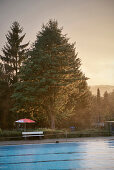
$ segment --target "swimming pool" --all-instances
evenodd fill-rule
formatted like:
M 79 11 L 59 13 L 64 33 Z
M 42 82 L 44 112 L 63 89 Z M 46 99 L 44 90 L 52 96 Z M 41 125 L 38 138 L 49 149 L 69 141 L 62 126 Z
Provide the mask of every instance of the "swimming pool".
M 66 143 L 43 144 L 23 145 L 4 146 L 0 146 L 0 169 L 17 170 L 46 170 L 44 169 L 54 170 L 63 169 L 61 170 L 76 169 L 97 169 L 99 170 L 104 169 L 102 170 L 109 169 L 114 169 L 114 142 L 113 140 L 111 141 L 102 141 L 86 142 Z

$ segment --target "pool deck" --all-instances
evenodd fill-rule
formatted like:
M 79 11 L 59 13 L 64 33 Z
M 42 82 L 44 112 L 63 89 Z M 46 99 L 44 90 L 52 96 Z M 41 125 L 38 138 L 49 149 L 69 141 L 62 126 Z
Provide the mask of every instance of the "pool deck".
M 22 140 L 14 141 L 16 140 L 12 141 L 0 141 L 0 145 L 17 145 L 32 144 L 40 144 L 53 143 L 57 143 L 61 142 L 59 143 L 66 142 L 90 142 L 101 141 L 114 140 L 114 136 L 109 136 L 111 137 L 88 137 L 74 138 L 60 139 L 50 139 L 36 140 Z

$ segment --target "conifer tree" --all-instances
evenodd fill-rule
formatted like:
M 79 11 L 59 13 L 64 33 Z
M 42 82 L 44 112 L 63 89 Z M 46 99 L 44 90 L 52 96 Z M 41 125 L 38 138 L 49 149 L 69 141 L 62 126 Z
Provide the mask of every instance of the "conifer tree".
M 100 105 L 101 101 L 100 90 L 98 87 L 97 92 L 97 104 Z
M 98 123 L 100 123 L 101 119 L 101 102 L 100 89 L 98 87 L 97 92 L 97 103 L 98 115 Z
M 28 59 L 23 66 L 21 70 L 20 75 L 21 82 L 17 83 L 13 97 L 20 103 L 20 104 L 16 106 L 18 107 L 22 104 L 25 108 L 28 101 L 30 107 L 30 102 L 34 101 L 34 103 L 37 103 L 37 108 L 39 104 L 39 107 L 44 106 L 47 110 L 47 115 L 49 115 L 50 119 L 51 128 L 55 128 L 55 120 L 56 114 L 55 103 L 56 105 L 55 99 L 57 95 L 61 88 L 64 88 L 72 84 L 76 84 L 76 82 L 85 80 L 86 78 L 82 72 L 80 70 L 81 63 L 79 57 L 78 59 L 77 54 L 75 51 L 75 44 L 69 44 L 68 39 L 65 34 L 64 36 L 62 33 L 62 29 L 58 28 L 58 24 L 57 21 L 50 20 L 46 25 L 43 25 L 42 30 L 37 35 L 37 37 L 32 49 L 29 52 L 29 57 Z M 36 102 L 41 101 L 40 104 Z M 32 106 L 33 108 L 33 103 Z
M 21 34 L 23 30 L 20 26 L 18 22 L 13 22 L 12 27 L 11 25 L 11 29 L 6 36 L 7 41 L 6 45 L 2 48 L 3 55 L 1 56 L 0 54 L 0 59 L 1 59 L 4 66 L 5 71 L 6 79 L 9 85 L 11 85 L 15 83 L 16 81 L 17 83 L 17 75 L 19 71 L 20 67 L 22 63 L 25 58 L 25 54 L 26 50 L 24 49 L 28 46 L 28 42 L 27 44 L 22 44 L 24 45 L 21 44 L 25 36 L 25 34 L 21 36 L 19 35 Z

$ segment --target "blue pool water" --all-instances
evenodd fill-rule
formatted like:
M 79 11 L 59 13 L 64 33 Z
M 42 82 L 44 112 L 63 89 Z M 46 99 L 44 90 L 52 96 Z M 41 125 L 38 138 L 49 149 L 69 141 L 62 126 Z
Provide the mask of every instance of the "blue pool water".
M 114 142 L 113 140 L 111 141 L 104 141 L 86 142 L 66 143 L 46 144 L 21 145 L 5 146 L 0 146 L 0 169 L 11 170 L 41 170 L 49 169 L 50 170 L 57 170 L 62 169 L 60 170 L 83 169 L 95 169 L 102 170 L 109 169 L 113 170 L 114 168 Z

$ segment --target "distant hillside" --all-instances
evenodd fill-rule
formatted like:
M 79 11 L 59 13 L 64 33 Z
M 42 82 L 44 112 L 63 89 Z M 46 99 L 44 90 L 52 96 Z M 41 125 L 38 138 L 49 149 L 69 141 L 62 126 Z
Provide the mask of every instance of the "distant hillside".
M 100 90 L 101 96 L 103 96 L 104 92 L 107 91 L 109 93 L 113 91 L 114 90 L 114 86 L 108 85 L 93 85 L 95 86 L 90 86 L 90 90 L 94 96 L 95 94 L 96 96 L 98 87 Z

